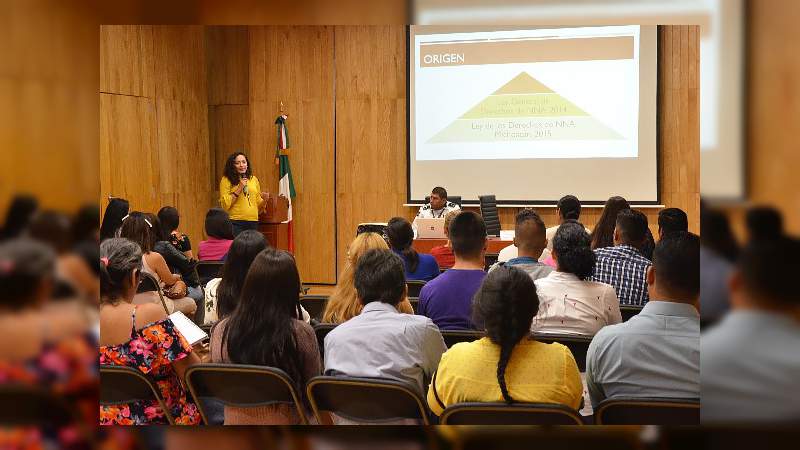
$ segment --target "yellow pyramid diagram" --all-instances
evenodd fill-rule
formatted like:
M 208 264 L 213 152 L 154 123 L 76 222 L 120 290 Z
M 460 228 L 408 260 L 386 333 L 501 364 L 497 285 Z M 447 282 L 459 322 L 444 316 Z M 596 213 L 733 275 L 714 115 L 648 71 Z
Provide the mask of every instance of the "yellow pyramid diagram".
M 521 73 L 495 91 L 429 139 L 427 143 L 507 141 L 582 140 L 610 140 L 625 139 L 621 135 L 584 111 L 576 105 L 530 75 L 526 71 Z

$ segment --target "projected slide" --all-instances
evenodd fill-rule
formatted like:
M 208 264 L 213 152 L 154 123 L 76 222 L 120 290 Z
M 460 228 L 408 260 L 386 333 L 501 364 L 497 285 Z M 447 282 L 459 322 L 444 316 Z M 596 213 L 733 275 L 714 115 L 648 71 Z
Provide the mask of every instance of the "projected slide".
M 638 154 L 639 110 L 639 27 L 631 26 L 498 31 L 467 33 L 419 34 L 414 37 L 414 50 L 413 140 L 416 160 L 577 158 L 636 158 Z

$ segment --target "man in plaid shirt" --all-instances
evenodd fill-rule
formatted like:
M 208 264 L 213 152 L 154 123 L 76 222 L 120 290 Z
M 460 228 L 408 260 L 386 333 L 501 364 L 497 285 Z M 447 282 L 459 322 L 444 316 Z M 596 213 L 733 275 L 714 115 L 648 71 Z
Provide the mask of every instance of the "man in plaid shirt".
M 614 234 L 614 247 L 595 249 L 596 259 L 595 270 L 590 280 L 613 285 L 621 305 L 644 306 L 649 300 L 646 278 L 647 269 L 652 263 L 643 256 L 639 250 L 646 241 L 648 225 L 646 216 L 638 210 L 622 210 L 617 216 Z

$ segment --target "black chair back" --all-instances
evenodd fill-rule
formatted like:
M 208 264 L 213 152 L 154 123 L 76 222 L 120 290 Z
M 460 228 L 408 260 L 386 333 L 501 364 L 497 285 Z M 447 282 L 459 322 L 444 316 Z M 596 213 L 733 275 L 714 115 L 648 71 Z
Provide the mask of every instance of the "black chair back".
M 303 295 L 300 299 L 302 306 L 309 314 L 312 319 L 319 321 L 322 317 L 329 297 L 326 295 Z
M 324 340 L 328 333 L 335 328 L 338 324 L 328 323 L 319 323 L 313 326 L 318 343 L 318 346 L 321 354 L 321 358 L 324 358 Z
M 442 336 L 447 347 L 449 348 L 458 343 L 463 342 L 471 342 L 479 339 L 485 336 L 484 332 L 473 330 L 441 330 Z
M 166 314 L 170 314 L 170 312 L 165 298 L 157 280 L 152 274 L 142 271 L 139 272 L 140 278 L 139 284 L 137 288 L 137 293 L 156 292 L 162 305 Z
M 495 195 L 491 194 L 489 195 L 483 195 L 479 196 L 479 201 L 481 214 L 486 225 L 487 235 L 492 236 L 500 236 L 500 222 Z
M 224 261 L 198 261 L 196 268 L 200 280 L 200 284 L 205 285 L 212 279 L 216 278 L 221 277 L 222 269 L 224 265 Z
M 572 353 L 580 372 L 584 372 L 586 367 L 586 355 L 592 338 L 588 337 L 572 335 L 534 333 L 533 338 L 540 342 L 547 343 L 557 342 L 566 346 Z
M 70 424 L 76 423 L 77 419 L 72 412 L 72 408 L 66 399 L 56 395 L 49 391 L 38 387 L 11 383 L 0 384 L 0 404 L 7 406 L 0 408 L 0 426 L 4 427 L 31 426 L 51 426 L 58 427 Z
M 187 384 L 192 395 L 196 399 L 203 397 L 211 397 L 219 400 L 226 405 L 246 408 L 272 405 L 277 404 L 289 404 L 294 406 L 303 424 L 308 423 L 300 394 L 295 388 L 291 378 L 283 371 L 276 368 L 262 366 L 230 364 L 200 364 L 188 368 L 185 375 Z M 209 423 L 206 413 L 198 400 L 198 407 L 205 423 Z
M 595 422 L 599 425 L 610 424 L 619 425 L 700 425 L 700 401 L 688 399 L 646 398 L 613 398 L 602 401 L 595 409 Z
M 637 315 L 644 307 L 639 306 L 620 305 L 620 310 L 623 322 L 627 321 L 631 318 Z
M 334 413 L 340 417 L 358 422 L 379 424 L 402 419 L 415 419 L 426 425 L 429 424 L 425 403 L 415 387 L 407 383 L 392 380 L 363 378 L 320 376 L 309 380 L 307 387 L 307 394 L 316 418 L 321 422 L 323 411 Z
M 406 285 L 408 289 L 408 294 L 407 294 L 409 298 L 419 298 L 420 292 L 422 288 L 426 283 L 425 281 L 421 280 L 407 280 Z
M 497 263 L 497 262 L 499 258 L 499 254 L 495 253 L 489 253 L 485 254 L 484 259 L 485 265 L 484 270 L 488 270 L 493 264 Z
M 550 404 L 533 404 L 515 403 L 510 405 L 503 403 L 461 403 L 452 405 L 445 409 L 440 418 L 440 423 L 450 425 L 580 425 L 584 424 L 578 412 L 564 405 Z
M 152 382 L 142 373 L 129 367 L 109 365 L 100 365 L 100 395 L 99 404 L 104 406 L 111 405 L 127 404 L 138 401 L 148 401 L 157 400 L 170 425 L 174 423 L 174 419 L 160 394 Z

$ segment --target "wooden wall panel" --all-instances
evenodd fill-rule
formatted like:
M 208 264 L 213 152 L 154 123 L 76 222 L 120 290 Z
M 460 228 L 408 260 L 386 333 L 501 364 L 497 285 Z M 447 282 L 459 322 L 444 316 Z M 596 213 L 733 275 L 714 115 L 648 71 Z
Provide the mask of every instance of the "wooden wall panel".
M 250 155 L 263 189 L 278 193 L 278 169 L 274 162 L 274 151 L 276 144 L 275 118 L 279 115 L 281 101 L 288 116 L 287 125 L 290 143 L 290 161 L 297 194 L 293 203 L 295 247 L 295 254 L 302 279 L 306 282 L 336 283 L 336 266 L 334 188 L 334 148 L 333 61 L 334 29 L 330 27 L 250 27 Z
M 248 26 L 207 26 L 205 30 L 207 76 L 208 82 L 208 105 L 236 104 L 240 105 L 249 103 L 249 43 Z
M 155 94 L 155 79 L 151 76 L 154 72 L 153 26 L 132 25 L 110 26 L 105 25 L 100 27 L 100 91 L 104 92 L 153 98 Z

